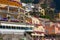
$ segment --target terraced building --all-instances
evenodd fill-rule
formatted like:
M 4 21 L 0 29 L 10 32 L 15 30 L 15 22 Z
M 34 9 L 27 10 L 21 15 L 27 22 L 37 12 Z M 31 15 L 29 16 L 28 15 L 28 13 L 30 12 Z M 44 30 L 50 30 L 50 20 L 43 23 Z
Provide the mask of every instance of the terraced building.
M 22 4 L 16 0 L 17 1 L 13 0 L 0 0 L 0 32 L 1 36 L 0 34 L 0 39 L 5 40 L 21 40 L 21 38 L 24 38 L 24 33 L 27 32 L 32 32 L 34 30 L 32 30 L 34 26 L 35 25 L 33 25 L 26 23 L 26 19 L 24 18 L 27 18 L 25 14 L 25 10 L 22 8 Z M 28 35 L 27 37 L 29 37 Z M 29 40 L 31 40 L 30 38 Z

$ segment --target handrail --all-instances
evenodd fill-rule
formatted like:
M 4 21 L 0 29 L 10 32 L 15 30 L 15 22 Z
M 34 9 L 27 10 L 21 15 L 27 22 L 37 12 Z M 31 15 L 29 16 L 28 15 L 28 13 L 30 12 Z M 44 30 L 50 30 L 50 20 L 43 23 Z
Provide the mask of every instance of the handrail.
M 0 10 L 0 12 L 3 12 L 8 13 L 8 11 L 4 10 Z
M 9 10 L 9 12 L 6 10 L 0 10 L 0 12 L 8 13 L 12 14 L 15 13 L 13 14 L 18 14 L 18 12 L 10 12 Z

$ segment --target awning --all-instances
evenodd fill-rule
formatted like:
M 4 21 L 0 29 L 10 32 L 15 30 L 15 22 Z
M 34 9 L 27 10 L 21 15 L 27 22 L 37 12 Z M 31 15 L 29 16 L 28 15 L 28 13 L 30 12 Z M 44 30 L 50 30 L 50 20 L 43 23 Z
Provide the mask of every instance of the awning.
M 41 34 L 33 33 L 30 35 L 35 36 L 44 36 L 44 34 Z
M 32 25 L 24 25 L 14 24 L 2 23 L 0 25 L 5 26 L 10 26 L 21 27 L 35 27 Z

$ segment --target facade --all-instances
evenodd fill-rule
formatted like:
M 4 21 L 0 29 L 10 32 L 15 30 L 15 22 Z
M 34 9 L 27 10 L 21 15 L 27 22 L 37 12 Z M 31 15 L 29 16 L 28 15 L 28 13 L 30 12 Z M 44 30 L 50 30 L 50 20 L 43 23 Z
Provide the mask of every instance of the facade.
M 51 23 L 50 26 L 45 26 L 45 39 L 52 40 L 60 40 L 60 36 L 59 29 L 60 29 L 59 26 L 60 24 L 58 23 Z M 51 26 L 51 24 L 52 24 L 52 25 Z
M 21 9 L 22 6 L 16 2 L 11 2 L 6 0 L 4 1 L 0 0 L 0 35 L 1 33 L 0 39 L 5 40 L 22 40 L 20 39 L 24 37 L 24 33 L 28 32 L 32 32 L 34 30 L 32 30 L 34 26 L 34 25 L 29 24 L 24 20 L 27 20 L 27 19 L 25 15 L 25 11 L 22 7 Z M 1 3 L 1 1 L 2 1 L 2 2 Z M 7 4 L 7 2 L 8 2 L 8 3 Z M 15 5 L 15 3 L 16 3 L 16 4 Z M 29 26 L 28 27 L 28 25 L 29 25 Z M 29 37 L 29 36 L 28 35 L 28 37 Z M 25 18 L 26 18 L 26 19 L 25 19 Z
M 38 20 L 40 20 L 43 25 L 43 26 L 45 30 L 44 34 L 45 34 L 44 38 L 46 39 L 44 40 L 60 40 L 60 32 L 59 34 L 60 27 L 60 22 L 55 22 L 57 23 L 51 22 L 52 21 L 45 19 L 41 18 Z

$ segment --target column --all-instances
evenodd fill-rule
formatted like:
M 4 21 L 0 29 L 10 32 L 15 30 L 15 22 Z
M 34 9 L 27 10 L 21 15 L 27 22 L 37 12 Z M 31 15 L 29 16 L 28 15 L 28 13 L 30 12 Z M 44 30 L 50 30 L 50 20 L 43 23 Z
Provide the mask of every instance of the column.
M 18 6 L 18 14 L 17 19 L 19 19 L 20 15 L 20 8 Z
M 8 6 L 8 14 L 9 12 L 9 4 Z

